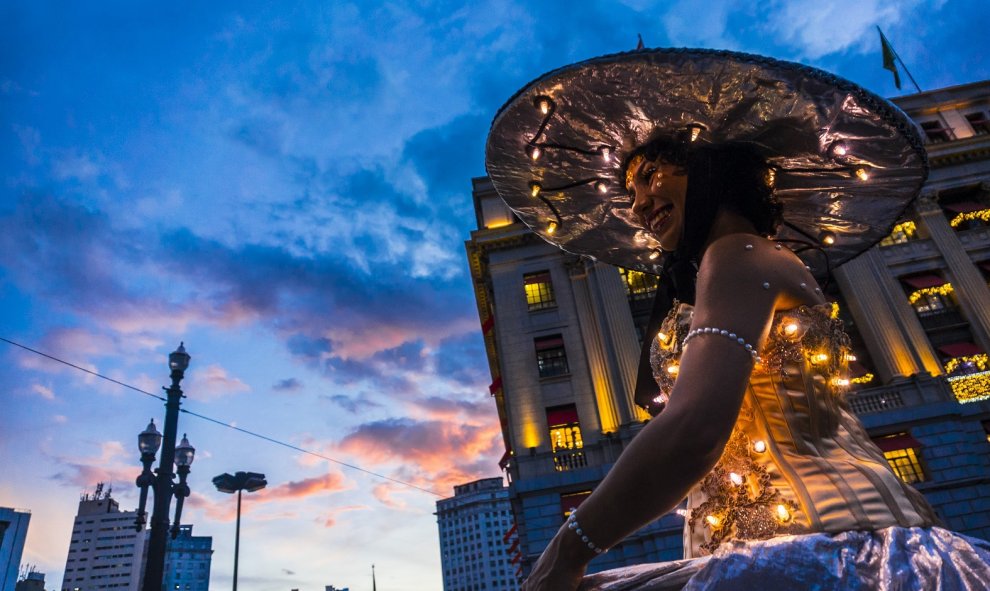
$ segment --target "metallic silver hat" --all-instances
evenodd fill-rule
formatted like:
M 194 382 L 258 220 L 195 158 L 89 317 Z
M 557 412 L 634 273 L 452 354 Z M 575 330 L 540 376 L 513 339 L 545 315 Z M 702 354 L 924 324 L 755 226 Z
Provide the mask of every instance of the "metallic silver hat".
M 486 147 L 487 171 L 499 195 L 534 232 L 567 251 L 635 270 L 658 274 L 662 262 L 657 241 L 635 220 L 625 186 L 623 163 L 634 149 L 662 133 L 681 132 L 709 143 L 751 141 L 776 169 L 775 194 L 782 205 L 784 219 L 775 239 L 820 241 L 833 267 L 845 263 L 885 237 L 922 188 L 928 172 L 927 157 L 915 125 L 895 105 L 853 83 L 812 67 L 744 53 L 699 49 L 648 49 L 599 57 L 551 71 L 523 87 L 496 113 Z M 814 258 L 815 272 L 823 272 L 820 259 Z

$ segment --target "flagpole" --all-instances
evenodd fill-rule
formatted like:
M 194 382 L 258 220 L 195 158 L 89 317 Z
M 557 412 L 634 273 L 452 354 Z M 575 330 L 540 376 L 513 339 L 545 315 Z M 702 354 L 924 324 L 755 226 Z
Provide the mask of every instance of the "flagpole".
M 908 75 L 909 79 L 915 87 L 918 93 L 922 93 L 922 90 L 913 77 L 910 72 L 903 60 L 889 42 L 888 39 L 887 45 L 893 54 L 896 59 L 900 62 L 906 74 Z M 876 28 L 883 39 L 886 39 L 881 30 L 877 24 Z

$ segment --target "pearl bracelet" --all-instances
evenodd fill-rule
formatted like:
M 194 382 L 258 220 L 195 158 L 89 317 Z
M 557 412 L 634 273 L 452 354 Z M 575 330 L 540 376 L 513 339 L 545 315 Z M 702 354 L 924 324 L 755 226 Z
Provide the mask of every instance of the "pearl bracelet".
M 744 348 L 752 357 L 757 364 L 761 363 L 762 359 L 752 345 L 747 343 L 743 338 L 739 337 L 734 333 L 727 330 L 711 327 L 693 329 L 686 335 L 682 346 L 686 347 L 687 343 L 693 338 L 705 334 L 709 334 L 720 335 L 728 338 Z
M 567 521 L 568 528 L 574 531 L 589 548 L 597 554 L 602 554 L 608 552 L 608 549 L 601 548 L 594 544 L 583 531 L 577 521 L 575 508 L 571 508 L 571 513 Z

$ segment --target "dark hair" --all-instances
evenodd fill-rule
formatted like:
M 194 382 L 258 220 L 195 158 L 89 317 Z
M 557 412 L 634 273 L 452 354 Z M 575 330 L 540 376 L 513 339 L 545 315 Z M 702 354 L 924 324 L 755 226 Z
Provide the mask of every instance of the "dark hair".
M 712 222 L 719 209 L 723 207 L 748 219 L 761 235 L 772 236 L 781 221 L 781 206 L 773 197 L 773 168 L 752 143 L 734 142 L 715 144 L 693 144 L 688 139 L 677 136 L 661 136 L 636 149 L 626 160 L 626 166 L 637 156 L 641 155 L 650 160 L 658 159 L 683 169 L 688 177 L 684 233 L 678 251 L 694 259 L 708 237 Z
M 694 297 L 693 280 L 701 250 L 708 239 L 715 218 L 722 207 L 749 220 L 760 234 L 772 236 L 781 222 L 781 206 L 773 197 L 773 168 L 752 143 L 730 142 L 715 144 L 693 143 L 685 134 L 675 136 L 667 135 L 656 138 L 633 151 L 626 160 L 626 169 L 638 155 L 651 160 L 658 159 L 680 168 L 687 174 L 687 182 L 684 227 L 676 252 L 665 255 L 665 267 L 675 279 L 677 298 L 692 304 Z

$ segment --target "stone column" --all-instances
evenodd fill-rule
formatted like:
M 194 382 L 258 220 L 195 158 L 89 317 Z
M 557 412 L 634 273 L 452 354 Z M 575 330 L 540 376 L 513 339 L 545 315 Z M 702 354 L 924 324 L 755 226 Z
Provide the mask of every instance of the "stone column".
M 835 275 L 851 313 L 870 352 L 882 383 L 924 372 L 936 375 L 941 373 L 939 362 L 915 313 L 903 295 L 903 291 L 891 275 L 878 251 L 873 248 L 836 270 Z
M 570 279 L 581 336 L 586 354 L 593 392 L 598 412 L 601 432 L 615 432 L 626 420 L 627 411 L 619 403 L 609 375 L 607 357 L 600 327 L 601 323 L 596 312 L 585 261 L 579 257 L 567 263 L 567 268 Z
M 623 424 L 633 420 L 642 420 L 649 416 L 637 407 L 634 400 L 640 350 L 640 346 L 628 301 L 628 294 L 622 278 L 615 266 L 595 263 L 589 271 L 599 295 L 597 303 L 602 312 L 603 323 L 602 331 L 606 336 L 606 352 L 609 356 L 609 367 L 613 369 L 611 375 L 613 388 L 627 414 L 623 418 Z
M 948 280 L 952 285 L 962 313 L 969 323 L 971 332 L 976 342 L 986 352 L 990 353 L 990 292 L 982 276 L 970 259 L 964 247 L 932 194 L 925 194 L 920 198 L 916 209 L 921 224 L 941 254 L 948 269 Z M 990 184 L 983 183 L 983 189 L 990 192 Z

